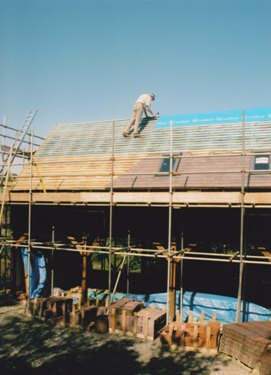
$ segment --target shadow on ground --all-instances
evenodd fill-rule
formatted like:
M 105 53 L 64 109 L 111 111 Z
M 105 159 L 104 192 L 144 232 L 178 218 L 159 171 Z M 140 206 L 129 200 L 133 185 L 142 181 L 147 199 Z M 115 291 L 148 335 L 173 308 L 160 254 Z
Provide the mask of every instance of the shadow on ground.
M 9 295 L 5 294 L 1 295 L 0 296 L 0 307 L 5 306 L 13 306 L 18 305 L 18 302 L 13 298 Z
M 1 375 L 16 374 L 48 374 L 52 375 L 59 374 L 75 375 L 84 374 L 103 375 L 107 374 L 116 375 L 124 374 L 133 375 L 190 375 L 199 374 L 206 375 L 210 374 L 210 368 L 214 369 L 227 368 L 230 360 L 219 358 L 215 356 L 201 357 L 196 352 L 184 352 L 180 351 L 172 352 L 161 346 L 159 340 L 152 342 L 147 342 L 110 334 L 101 334 L 63 327 L 51 323 L 25 317 L 24 315 L 14 315 L 0 313 L 0 368 Z

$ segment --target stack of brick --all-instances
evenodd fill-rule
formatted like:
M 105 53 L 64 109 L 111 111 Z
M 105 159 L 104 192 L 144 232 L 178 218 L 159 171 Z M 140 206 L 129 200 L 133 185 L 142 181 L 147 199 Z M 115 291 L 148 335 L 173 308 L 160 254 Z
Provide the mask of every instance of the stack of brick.
M 137 325 L 136 336 L 140 338 L 145 338 L 149 340 L 154 340 L 159 334 L 161 330 L 165 327 L 166 323 L 166 313 L 164 310 L 153 308 L 146 308 L 139 311 L 136 315 L 137 321 Z
M 265 321 L 267 322 L 253 322 L 241 323 L 225 324 L 223 327 L 220 347 L 220 351 L 237 359 L 249 367 L 253 369 L 260 366 L 263 370 L 266 361 L 268 364 L 268 356 L 270 359 L 270 353 L 269 349 L 271 346 L 271 322 Z M 271 362 L 269 358 L 269 367 Z M 264 364 L 260 364 L 263 360 Z
M 164 310 L 153 308 L 145 308 L 144 303 L 128 298 L 124 298 L 110 305 L 108 312 L 109 333 L 120 333 L 150 340 L 154 340 L 158 335 L 160 331 L 166 324 L 166 313 Z
M 135 320 L 135 313 L 145 307 L 143 303 L 130 298 L 123 298 L 114 303 L 109 306 L 108 313 L 108 318 L 109 332 L 114 333 L 119 333 L 134 334 L 136 321 Z
M 162 344 L 166 344 L 171 348 L 175 347 L 179 347 L 190 350 L 196 350 L 200 349 L 213 350 L 217 351 L 218 344 L 220 335 L 220 323 L 215 321 L 200 322 L 196 321 L 192 322 L 184 323 L 176 321 L 171 323 L 167 325 L 161 333 L 160 337 Z
M 271 375 L 271 345 L 267 348 L 266 348 L 262 355 L 260 365 L 260 375 Z

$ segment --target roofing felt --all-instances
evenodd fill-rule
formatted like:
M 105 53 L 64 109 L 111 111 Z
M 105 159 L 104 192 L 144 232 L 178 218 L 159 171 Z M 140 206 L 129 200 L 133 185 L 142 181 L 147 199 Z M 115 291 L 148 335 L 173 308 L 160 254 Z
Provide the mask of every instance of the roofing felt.
M 202 125 L 221 124 L 225 125 L 235 123 L 242 123 L 244 120 L 246 123 L 250 123 L 271 121 L 271 108 L 256 108 L 252 109 L 249 109 L 245 111 L 238 110 L 209 112 L 199 113 L 185 114 L 181 114 L 165 116 L 160 117 L 156 125 L 154 126 L 162 128 L 171 126 L 170 125 L 172 121 L 173 126 L 191 126 Z

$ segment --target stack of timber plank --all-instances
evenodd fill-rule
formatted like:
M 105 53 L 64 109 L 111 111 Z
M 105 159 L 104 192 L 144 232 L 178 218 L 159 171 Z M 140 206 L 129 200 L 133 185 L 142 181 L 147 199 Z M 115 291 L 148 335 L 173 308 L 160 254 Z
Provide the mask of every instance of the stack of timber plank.
M 149 340 L 154 340 L 159 334 L 159 333 L 166 323 L 166 313 L 164 310 L 153 308 L 145 308 L 144 303 L 128 298 L 124 298 L 110 305 L 108 312 L 109 333 L 119 333 Z
M 262 321 L 260 322 L 254 322 L 240 323 L 226 324 L 223 326 L 221 342 L 219 350 L 224 353 L 233 357 L 253 369 L 258 367 L 260 370 L 260 375 L 271 375 L 271 321 Z

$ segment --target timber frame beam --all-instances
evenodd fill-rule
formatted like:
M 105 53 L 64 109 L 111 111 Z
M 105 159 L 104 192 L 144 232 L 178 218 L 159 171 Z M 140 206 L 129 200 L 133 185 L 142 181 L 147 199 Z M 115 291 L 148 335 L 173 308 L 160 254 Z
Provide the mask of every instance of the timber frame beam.
M 115 192 L 112 194 L 108 192 L 32 192 L 31 204 L 64 205 L 112 205 L 135 206 L 139 205 L 150 206 L 169 206 L 169 192 Z M 174 208 L 192 206 L 201 207 L 239 207 L 243 204 L 247 207 L 253 207 L 266 208 L 271 207 L 271 192 L 244 192 L 244 200 L 242 203 L 242 195 L 239 191 L 231 192 L 223 192 L 211 191 L 207 192 L 195 191 L 189 191 L 187 192 L 172 192 L 171 201 Z M 15 204 L 29 204 L 29 192 L 15 192 L 11 191 L 6 199 L 6 203 Z

